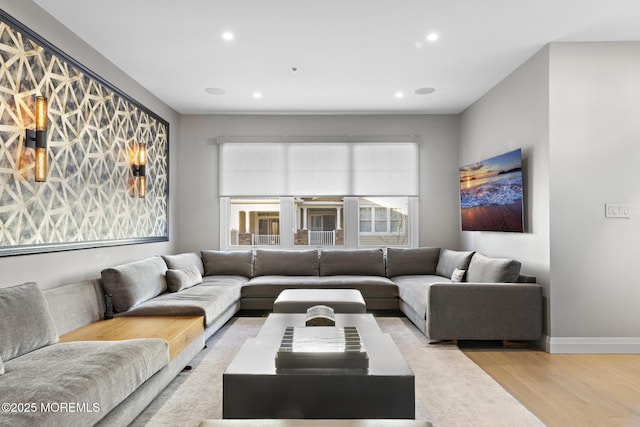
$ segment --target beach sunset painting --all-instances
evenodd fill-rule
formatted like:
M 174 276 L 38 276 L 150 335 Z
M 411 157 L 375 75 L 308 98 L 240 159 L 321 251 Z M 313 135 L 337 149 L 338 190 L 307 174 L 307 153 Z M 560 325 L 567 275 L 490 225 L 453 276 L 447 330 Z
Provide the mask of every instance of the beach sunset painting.
M 479 162 L 460 167 L 460 190 L 462 231 L 488 231 L 523 232 L 523 196 L 521 148 L 513 151 Z

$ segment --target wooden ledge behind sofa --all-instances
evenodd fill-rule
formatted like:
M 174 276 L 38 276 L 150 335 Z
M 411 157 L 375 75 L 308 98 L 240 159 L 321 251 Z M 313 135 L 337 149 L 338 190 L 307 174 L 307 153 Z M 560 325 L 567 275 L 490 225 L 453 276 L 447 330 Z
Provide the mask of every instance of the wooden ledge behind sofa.
M 108 320 L 102 320 L 91 323 L 60 336 L 60 342 L 83 341 L 104 341 L 143 338 L 158 338 L 165 339 L 169 344 L 170 361 L 172 360 L 190 344 L 193 340 L 204 332 L 204 316 L 141 316 L 139 317 L 118 317 Z

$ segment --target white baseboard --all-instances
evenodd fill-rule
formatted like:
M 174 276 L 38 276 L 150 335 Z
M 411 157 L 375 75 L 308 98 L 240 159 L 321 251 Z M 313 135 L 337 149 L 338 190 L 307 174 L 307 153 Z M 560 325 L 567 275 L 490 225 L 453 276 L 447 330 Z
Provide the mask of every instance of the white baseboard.
M 640 337 L 551 337 L 544 335 L 542 339 L 537 342 L 538 346 L 550 353 L 559 353 L 622 354 L 640 354 Z

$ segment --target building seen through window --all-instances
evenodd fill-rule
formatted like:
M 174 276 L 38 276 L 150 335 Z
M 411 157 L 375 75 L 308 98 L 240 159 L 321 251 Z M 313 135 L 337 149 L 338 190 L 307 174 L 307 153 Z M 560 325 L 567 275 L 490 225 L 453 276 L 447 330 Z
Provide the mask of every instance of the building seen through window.
M 409 246 L 409 205 L 407 197 L 377 197 L 361 198 L 335 196 L 337 197 L 293 197 L 229 198 L 229 246 L 305 246 L 320 247 L 345 246 L 346 233 L 351 233 L 358 246 Z M 347 200 L 351 201 L 352 210 L 345 207 Z M 351 231 L 346 224 L 352 224 Z
M 268 246 L 276 246 L 280 245 L 280 200 L 277 198 L 238 198 L 231 199 L 230 208 L 230 245 Z

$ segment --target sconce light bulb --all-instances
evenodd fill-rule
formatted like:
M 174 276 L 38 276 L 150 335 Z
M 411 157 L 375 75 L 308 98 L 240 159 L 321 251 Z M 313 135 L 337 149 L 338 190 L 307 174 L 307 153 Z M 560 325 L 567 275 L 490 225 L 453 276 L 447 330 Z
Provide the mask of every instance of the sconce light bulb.
M 48 126 L 48 115 L 47 98 L 41 96 L 37 96 L 36 101 L 35 113 L 36 129 L 38 131 L 46 131 Z
M 47 173 L 47 151 L 45 147 L 36 147 L 35 152 L 35 182 L 45 182 Z
M 138 177 L 138 197 L 143 199 L 146 195 L 146 176 L 142 175 Z
M 142 166 L 146 165 L 146 156 L 147 158 L 146 145 L 142 143 L 140 145 L 139 143 L 138 154 L 138 165 Z

